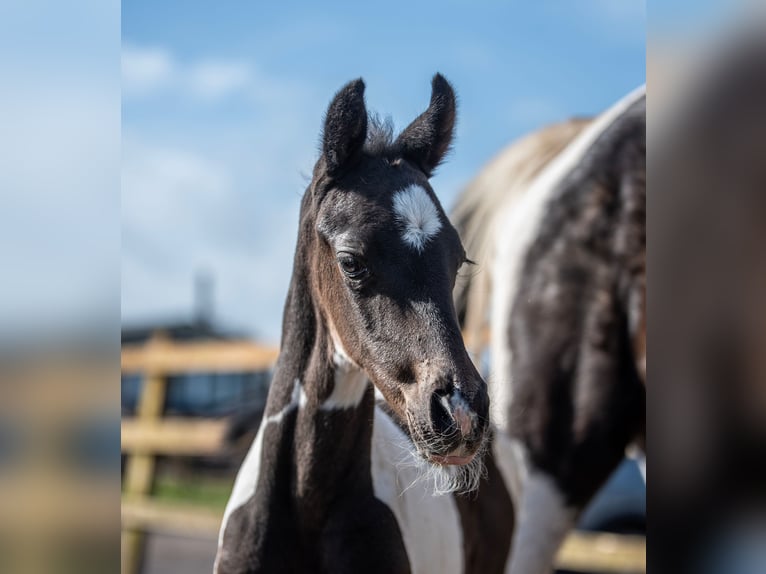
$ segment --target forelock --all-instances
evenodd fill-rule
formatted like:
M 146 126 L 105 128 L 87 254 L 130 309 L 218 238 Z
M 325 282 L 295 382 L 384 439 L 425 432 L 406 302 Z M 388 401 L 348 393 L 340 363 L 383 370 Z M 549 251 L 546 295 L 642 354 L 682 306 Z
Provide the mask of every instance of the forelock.
M 368 117 L 368 127 L 366 139 L 364 147 L 365 151 L 372 155 L 379 156 L 390 155 L 394 150 L 394 127 L 393 122 L 390 116 L 382 117 L 375 113 L 370 113 Z

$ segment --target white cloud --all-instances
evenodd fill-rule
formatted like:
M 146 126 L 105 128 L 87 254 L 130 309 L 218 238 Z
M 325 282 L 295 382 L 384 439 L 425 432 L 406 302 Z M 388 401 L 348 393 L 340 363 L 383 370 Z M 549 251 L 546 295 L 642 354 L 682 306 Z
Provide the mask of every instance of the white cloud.
M 250 66 L 242 62 L 219 60 L 209 60 L 185 63 L 180 61 L 170 52 L 164 48 L 123 45 L 122 50 L 122 79 L 123 95 L 127 97 L 146 97 L 170 91 L 182 97 L 188 95 L 207 100 L 221 98 L 234 93 L 249 91 L 255 84 L 255 78 Z
M 143 48 L 132 46 L 123 46 L 121 56 L 122 82 L 123 93 L 127 96 L 146 95 L 168 87 L 174 80 L 176 65 L 171 55 L 165 50 L 158 48 Z
M 199 63 L 188 70 L 188 78 L 189 86 L 193 92 L 201 96 L 209 98 L 220 97 L 247 87 L 251 80 L 251 73 L 249 67 L 241 63 L 225 62 L 211 62 Z
M 192 288 L 195 272 L 205 269 L 215 280 L 215 313 L 220 324 L 228 328 L 241 328 L 276 342 L 280 333 L 282 309 L 291 274 L 301 195 L 306 183 L 300 173 L 310 173 L 316 156 L 316 142 L 330 88 L 317 95 L 317 88 L 298 79 L 266 72 L 257 62 L 208 58 L 183 62 L 171 52 L 124 46 L 123 57 L 163 52 L 169 63 L 162 81 L 137 83 L 135 87 L 151 86 L 153 90 L 126 92 L 123 121 L 122 173 L 122 316 L 125 323 L 189 317 L 193 308 Z M 159 99 L 164 103 L 183 99 L 208 104 L 236 95 L 253 113 L 243 115 L 234 131 L 228 122 L 198 122 L 198 110 L 185 107 L 159 128 L 145 112 Z M 221 110 L 210 106 L 205 111 L 212 117 Z M 131 60 L 151 62 L 151 58 L 144 57 Z
M 165 223 L 169 226 L 177 225 L 179 220 L 185 221 L 184 208 L 212 208 L 225 201 L 230 193 L 230 180 L 225 168 L 201 157 L 177 150 L 158 147 L 149 147 L 128 137 L 123 139 L 122 188 L 123 222 L 129 225 L 158 226 Z
M 297 223 L 299 196 L 286 194 L 280 198 L 271 198 L 260 189 L 267 187 L 261 182 L 274 177 L 270 169 L 264 174 L 243 172 L 237 164 L 222 164 L 191 151 L 152 144 L 130 132 L 124 135 L 122 179 L 122 315 L 126 322 L 190 318 L 193 308 L 192 287 L 195 274 L 202 269 L 211 273 L 215 281 L 215 305 L 217 318 L 226 328 L 240 328 L 276 341 L 280 328 L 282 304 L 289 280 Z M 263 162 L 279 172 L 279 161 Z

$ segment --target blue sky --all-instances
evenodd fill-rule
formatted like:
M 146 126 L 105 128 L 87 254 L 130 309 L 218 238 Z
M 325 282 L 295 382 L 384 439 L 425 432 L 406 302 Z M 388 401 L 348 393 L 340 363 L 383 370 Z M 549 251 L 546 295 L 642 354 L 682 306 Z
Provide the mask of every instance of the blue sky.
M 390 116 L 400 130 L 427 106 L 432 73 L 440 71 L 455 85 L 460 101 L 457 137 L 452 155 L 431 182 L 447 208 L 460 190 L 496 152 L 517 137 L 546 123 L 577 115 L 597 113 L 645 81 L 645 3 L 633 0 L 591 0 L 539 2 L 390 2 L 375 8 L 371 3 L 155 2 L 130 0 L 122 6 L 122 311 L 125 323 L 188 316 L 192 307 L 192 281 L 196 270 L 204 269 L 214 274 L 216 315 L 223 324 L 277 342 L 295 241 L 299 200 L 314 162 L 322 116 L 334 92 L 345 82 L 361 75 L 366 80 L 368 108 Z
M 108 341 L 118 343 L 120 263 L 120 29 L 119 5 L 99 0 L 76 0 L 64 3 L 45 0 L 0 3 L 0 127 L 0 256 L 4 280 L 0 289 L 0 342 L 47 339 L 62 329 L 109 328 Z

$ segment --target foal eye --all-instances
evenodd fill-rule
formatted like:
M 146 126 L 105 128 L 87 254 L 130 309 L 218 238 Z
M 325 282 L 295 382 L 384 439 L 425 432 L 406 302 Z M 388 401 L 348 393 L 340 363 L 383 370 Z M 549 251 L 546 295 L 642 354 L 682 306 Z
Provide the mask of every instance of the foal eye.
M 367 273 L 367 269 L 358 258 L 351 254 L 347 253 L 341 253 L 338 257 L 338 262 L 342 270 L 346 276 L 352 279 L 360 279 Z

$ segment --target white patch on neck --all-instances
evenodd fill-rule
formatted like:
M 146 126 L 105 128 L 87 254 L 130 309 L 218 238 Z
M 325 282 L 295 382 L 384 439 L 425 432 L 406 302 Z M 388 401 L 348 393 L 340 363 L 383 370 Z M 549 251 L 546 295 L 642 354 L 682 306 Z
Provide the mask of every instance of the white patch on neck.
M 352 366 L 358 368 L 358 366 L 350 357 L 338 335 L 336 330 L 331 322 L 330 327 L 330 334 L 334 349 L 333 361 L 336 367 L 345 366 Z
M 354 408 L 360 404 L 363 398 L 369 384 L 369 380 L 363 370 L 350 363 L 344 362 L 336 365 L 334 379 L 334 387 L 332 392 L 328 398 L 320 405 L 320 410 L 330 410 Z
M 330 331 L 334 349 L 333 361 L 335 365 L 334 385 L 332 393 L 320 406 L 320 410 L 333 410 L 353 408 L 360 404 L 370 383 L 365 373 L 349 356 L 335 330 L 331 326 Z
M 264 418 L 264 421 L 261 426 L 265 424 L 280 423 L 284 416 L 289 412 L 296 408 L 299 408 L 304 406 L 306 402 L 306 396 L 302 386 L 299 380 L 295 379 L 293 391 L 291 397 L 291 401 L 281 410 L 277 413 Z
M 306 397 L 299 380 L 295 379 L 290 402 L 277 413 L 263 418 L 256 436 L 239 470 L 229 499 L 226 506 L 219 534 L 218 547 L 214 572 L 217 571 L 218 560 L 222 547 L 224 534 L 229 517 L 235 510 L 245 504 L 255 493 L 259 477 L 264 431 L 265 427 L 271 424 L 279 424 L 287 413 L 300 408 L 306 403 Z
M 402 236 L 405 243 L 420 253 L 430 239 L 438 233 L 442 226 L 438 211 L 425 189 L 417 185 L 411 185 L 394 195 L 393 204 L 396 218 L 403 226 Z

